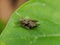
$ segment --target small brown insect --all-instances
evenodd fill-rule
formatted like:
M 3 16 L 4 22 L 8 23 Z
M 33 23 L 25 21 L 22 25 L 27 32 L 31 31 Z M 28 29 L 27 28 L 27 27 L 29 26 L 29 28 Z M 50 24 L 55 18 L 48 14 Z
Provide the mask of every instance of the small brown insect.
M 38 21 L 37 20 L 33 20 L 24 18 L 25 19 L 20 19 L 20 21 L 21 25 L 28 29 L 30 29 L 34 28 L 38 26 L 38 22 L 37 24 Z

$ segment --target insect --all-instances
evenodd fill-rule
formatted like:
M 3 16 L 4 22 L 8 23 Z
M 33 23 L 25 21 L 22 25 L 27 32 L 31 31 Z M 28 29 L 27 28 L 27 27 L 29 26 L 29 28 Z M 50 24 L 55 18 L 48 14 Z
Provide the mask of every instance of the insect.
M 28 29 L 31 29 L 37 27 L 39 25 L 37 20 L 33 20 L 28 18 L 24 18 L 20 19 L 20 21 L 21 25 Z

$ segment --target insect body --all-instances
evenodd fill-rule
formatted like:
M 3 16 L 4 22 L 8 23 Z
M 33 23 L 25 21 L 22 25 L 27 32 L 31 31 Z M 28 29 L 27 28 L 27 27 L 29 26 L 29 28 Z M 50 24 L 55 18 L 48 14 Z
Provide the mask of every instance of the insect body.
M 38 26 L 38 22 L 37 24 L 38 21 L 29 19 L 21 19 L 20 21 L 21 25 L 28 29 L 30 29 L 34 28 Z

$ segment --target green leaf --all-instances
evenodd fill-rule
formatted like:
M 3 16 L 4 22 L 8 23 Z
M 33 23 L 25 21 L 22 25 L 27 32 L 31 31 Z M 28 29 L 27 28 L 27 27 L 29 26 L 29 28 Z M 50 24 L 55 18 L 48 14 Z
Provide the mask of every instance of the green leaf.
M 1 20 L 0 21 L 0 35 L 3 30 L 5 26 L 4 22 Z
M 2 45 L 4 44 L 5 45 L 60 45 L 60 7 L 59 3 L 60 5 L 60 0 L 31 0 L 29 1 L 20 7 L 14 12 L 9 21 L 6 27 L 1 35 L 0 39 L 2 40 L 0 42 L 1 44 Z M 17 22 L 19 22 L 20 18 L 23 18 L 21 17 L 25 18 L 27 16 L 31 18 L 31 19 L 38 20 L 40 24 L 39 27 L 32 29 L 28 30 L 20 26 L 16 26 L 18 25 Z

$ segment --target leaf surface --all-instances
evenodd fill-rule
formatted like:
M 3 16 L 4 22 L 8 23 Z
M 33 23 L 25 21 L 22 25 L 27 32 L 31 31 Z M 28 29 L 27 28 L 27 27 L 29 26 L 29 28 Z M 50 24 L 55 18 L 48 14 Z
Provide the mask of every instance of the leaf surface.
M 2 33 L 0 39 L 2 40 L 0 42 L 4 43 L 6 45 L 60 45 L 60 7 L 59 3 L 60 5 L 60 0 L 31 0 L 27 2 L 16 10 L 11 17 L 6 27 Z M 27 17 L 30 17 L 31 19 L 38 20 L 40 24 L 39 27 L 32 29 L 28 30 L 23 27 L 19 26 L 17 26 L 18 24 L 16 23 L 20 21 L 19 20 L 23 17 L 23 18 Z

